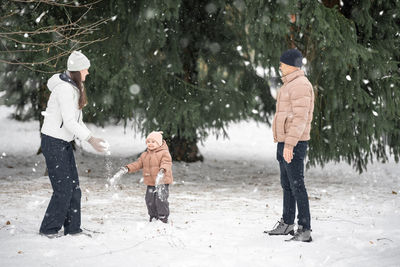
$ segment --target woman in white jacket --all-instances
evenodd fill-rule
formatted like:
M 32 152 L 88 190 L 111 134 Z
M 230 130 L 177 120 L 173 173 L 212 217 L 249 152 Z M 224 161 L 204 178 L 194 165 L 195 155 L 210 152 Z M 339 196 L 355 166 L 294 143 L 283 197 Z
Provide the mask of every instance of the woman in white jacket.
M 86 91 L 83 84 L 86 77 L 89 73 L 90 62 L 87 57 L 78 51 L 74 51 L 68 58 L 67 66 L 68 70 L 64 73 L 53 75 L 49 80 L 47 85 L 51 93 L 48 101 L 46 111 L 42 113 L 45 117 L 41 131 L 42 135 L 41 146 L 43 154 L 45 158 L 49 176 L 53 190 L 53 193 L 40 228 L 40 234 L 50 238 L 59 236 L 58 232 L 64 225 L 64 235 L 70 234 L 72 235 L 82 233 L 80 226 L 81 222 L 81 191 L 79 185 L 79 179 L 71 143 L 76 137 L 81 140 L 88 141 L 97 152 L 104 152 L 105 148 L 103 145 L 104 140 L 92 136 L 90 131 L 83 122 L 82 117 L 82 109 L 87 103 Z

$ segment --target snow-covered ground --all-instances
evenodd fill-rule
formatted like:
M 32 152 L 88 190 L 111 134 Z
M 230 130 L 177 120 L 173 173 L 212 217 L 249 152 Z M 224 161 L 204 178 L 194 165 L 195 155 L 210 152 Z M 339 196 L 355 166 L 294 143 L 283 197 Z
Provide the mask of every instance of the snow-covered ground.
M 10 109 L 0 105 L 0 266 L 183 266 L 400 266 L 400 183 L 400 167 L 392 160 L 386 164 L 372 164 L 362 176 L 346 164 L 329 164 L 324 168 L 313 168 L 306 171 L 306 180 L 310 201 L 314 242 L 308 243 L 284 242 L 289 236 L 272 237 L 262 234 L 264 230 L 272 227 L 280 217 L 282 208 L 282 194 L 279 181 L 279 171 L 275 156 L 275 146 L 272 142 L 270 127 L 252 122 L 243 122 L 232 125 L 228 130 L 231 140 L 223 140 L 210 136 L 201 148 L 205 162 L 188 164 L 175 162 L 173 167 L 175 182 L 170 189 L 170 223 L 166 225 L 158 222 L 149 223 L 144 200 L 145 186 L 140 183 L 141 174 L 125 175 L 116 188 L 106 189 L 106 181 L 121 165 L 131 162 L 145 147 L 143 139 L 128 128 L 125 135 L 123 126 L 108 126 L 103 129 L 89 125 L 96 135 L 107 139 L 110 144 L 111 156 L 93 154 L 91 149 L 85 145 L 77 150 L 76 155 L 82 191 L 82 227 L 100 233 L 94 233 L 92 238 L 84 236 L 50 239 L 38 235 L 38 230 L 51 194 L 51 188 L 48 177 L 44 176 L 45 166 L 43 155 L 35 155 L 40 142 L 37 122 L 21 123 L 7 119 Z

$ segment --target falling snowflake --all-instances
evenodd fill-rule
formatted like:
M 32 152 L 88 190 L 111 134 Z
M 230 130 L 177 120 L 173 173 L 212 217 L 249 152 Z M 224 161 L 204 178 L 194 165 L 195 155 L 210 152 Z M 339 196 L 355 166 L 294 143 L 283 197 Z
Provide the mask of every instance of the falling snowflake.
M 134 84 L 130 86 L 129 89 L 130 93 L 134 95 L 137 95 L 139 93 L 141 89 L 139 85 L 135 84 Z

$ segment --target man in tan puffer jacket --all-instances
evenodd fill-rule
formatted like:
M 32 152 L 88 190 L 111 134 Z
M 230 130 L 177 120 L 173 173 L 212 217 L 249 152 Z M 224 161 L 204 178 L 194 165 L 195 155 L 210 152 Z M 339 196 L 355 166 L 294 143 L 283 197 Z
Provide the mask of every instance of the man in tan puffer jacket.
M 283 214 L 281 219 L 273 230 L 265 232 L 271 235 L 281 235 L 294 234 L 294 237 L 290 240 L 307 242 L 311 241 L 311 234 L 310 215 L 308 197 L 304 182 L 304 161 L 310 136 L 311 124 L 314 106 L 314 96 L 313 87 L 300 68 L 302 65 L 302 53 L 296 49 L 291 49 L 284 52 L 280 59 L 280 69 L 282 73 L 282 77 L 283 85 L 280 89 L 277 96 L 276 111 L 272 126 L 274 142 L 278 142 L 277 149 L 277 160 L 279 160 L 281 185 L 283 189 Z M 294 223 L 296 208 L 296 203 L 298 211 L 298 227 L 296 233 L 294 233 Z

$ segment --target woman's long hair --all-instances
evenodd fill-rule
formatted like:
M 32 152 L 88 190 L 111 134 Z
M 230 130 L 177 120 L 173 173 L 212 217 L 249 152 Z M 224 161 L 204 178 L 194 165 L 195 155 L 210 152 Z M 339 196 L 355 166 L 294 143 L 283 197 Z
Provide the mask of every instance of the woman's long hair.
M 88 102 L 87 99 L 86 91 L 83 83 L 81 78 L 81 74 L 80 71 L 69 71 L 71 76 L 71 78 L 76 84 L 79 90 L 80 95 L 78 103 L 79 107 L 79 109 L 83 109 L 84 105 L 85 107 Z

